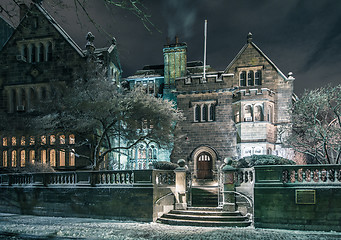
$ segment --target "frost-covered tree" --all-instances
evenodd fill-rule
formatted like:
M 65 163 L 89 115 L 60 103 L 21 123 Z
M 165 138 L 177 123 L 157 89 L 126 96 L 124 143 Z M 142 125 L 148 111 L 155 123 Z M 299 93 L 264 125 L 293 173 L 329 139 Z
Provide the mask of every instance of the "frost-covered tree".
M 67 86 L 54 88 L 54 97 L 40 107 L 32 123 L 31 127 L 42 133 L 40 134 L 55 132 L 71 132 L 77 135 L 76 144 L 76 149 L 82 146 L 87 146 L 91 150 L 89 155 L 80 152 L 76 152 L 77 155 L 87 158 L 94 169 L 98 169 L 100 165 L 108 154 L 115 152 L 124 152 L 144 140 L 150 140 L 156 142 L 162 147 L 169 147 L 173 140 L 173 129 L 176 122 L 182 119 L 182 115 L 174 106 L 171 102 L 154 97 L 145 93 L 142 89 L 138 88 L 128 91 L 118 86 L 115 82 L 111 81 L 104 77 L 101 70 L 97 69 L 87 73 L 76 81 Z
M 341 164 L 341 85 L 333 87 L 330 86 L 305 92 L 301 99 L 294 103 L 292 110 L 292 132 L 287 142 L 294 150 L 306 154 L 312 158 L 318 163 L 323 164 Z

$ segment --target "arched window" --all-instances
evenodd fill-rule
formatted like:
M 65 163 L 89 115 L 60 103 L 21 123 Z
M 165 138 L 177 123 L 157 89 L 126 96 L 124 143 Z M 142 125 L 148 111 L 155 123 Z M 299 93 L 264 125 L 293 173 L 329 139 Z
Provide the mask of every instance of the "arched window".
M 69 137 L 69 144 L 75 144 L 75 135 L 74 134 L 70 134 Z
M 244 109 L 244 121 L 246 122 L 253 121 L 252 114 L 252 109 L 251 105 L 246 105 Z
M 152 159 L 153 151 L 152 153 L 152 148 L 150 148 L 152 147 L 148 148 L 148 159 Z
M 26 105 L 26 95 L 24 89 L 19 90 L 21 91 L 21 104 L 24 108 Z M 23 111 L 25 109 L 23 108 L 19 110 Z
M 26 141 L 25 140 L 25 136 L 22 136 L 21 139 L 20 143 L 23 147 L 25 145 Z
M 31 51 L 31 62 L 36 62 L 36 48 L 34 44 L 32 44 Z
M 15 150 L 13 150 L 11 154 L 11 161 L 12 159 L 11 165 L 12 167 L 16 167 L 17 165 L 17 151 Z
M 207 121 L 207 117 L 208 113 L 207 105 L 205 103 L 202 107 L 202 121 Z
M 44 46 L 41 42 L 38 47 L 39 57 L 38 61 L 41 62 L 45 61 L 44 60 Z
M 47 52 L 47 61 L 52 61 L 52 43 L 50 42 L 48 43 Z
M 255 85 L 262 85 L 262 74 L 260 70 L 259 70 L 255 72 Z
M 61 144 L 65 144 L 65 135 L 60 135 L 59 138 L 59 143 Z
M 41 137 L 41 145 L 45 145 L 46 143 L 46 136 L 44 135 L 42 136 Z
M 3 155 L 2 153 L 3 157 L 3 165 L 1 166 L 5 167 L 8 167 L 8 152 L 7 151 L 3 151 Z
M 194 120 L 195 122 L 199 122 L 200 120 L 200 116 L 201 116 L 200 112 L 201 114 L 201 109 L 199 105 L 195 105 L 194 110 Z
M 34 145 L 35 143 L 35 137 L 34 136 L 30 136 L 30 141 L 29 145 Z
M 75 151 L 73 148 L 70 152 L 69 159 L 69 166 L 75 166 Z
M 23 50 L 22 55 L 25 59 L 25 61 L 28 61 L 28 50 L 27 45 L 24 45 L 22 50 L 22 52 Z
M 45 150 L 41 150 L 41 162 L 44 164 L 48 163 L 47 162 L 47 151 Z
M 12 146 L 15 146 L 17 144 L 17 140 L 16 137 L 12 137 L 11 142 Z
M 20 163 L 21 167 L 25 167 L 25 157 L 26 153 L 25 155 L 25 150 L 21 150 L 20 153 Z
M 146 159 L 146 150 L 145 146 L 141 145 L 140 145 L 138 149 L 138 159 Z
M 247 82 L 248 86 L 254 86 L 254 72 L 253 71 L 249 71 L 247 77 Z
M 65 165 L 65 150 L 63 149 L 59 151 L 59 166 L 60 166 L 64 167 Z
M 56 140 L 55 135 L 51 135 L 50 138 L 50 145 L 56 144 L 55 143 Z
M 272 150 L 273 149 L 269 148 L 267 150 L 267 155 L 272 155 Z
M 246 86 L 246 72 L 244 71 L 243 70 L 240 74 L 240 86 Z
M 254 115 L 255 121 L 263 121 L 264 119 L 263 115 L 263 111 L 262 106 L 257 105 L 256 107 L 255 105 L 255 110 Z
M 53 149 L 51 149 L 50 152 L 50 166 L 51 166 L 55 167 L 56 165 L 56 151 Z
M 215 119 L 215 106 L 212 104 L 210 104 L 209 109 L 209 121 L 214 121 Z
M 34 164 L 35 160 L 35 150 L 30 150 L 29 153 L 29 162 L 33 164 Z
M 8 146 L 8 141 L 7 137 L 4 137 L 3 140 L 2 145 L 4 146 Z

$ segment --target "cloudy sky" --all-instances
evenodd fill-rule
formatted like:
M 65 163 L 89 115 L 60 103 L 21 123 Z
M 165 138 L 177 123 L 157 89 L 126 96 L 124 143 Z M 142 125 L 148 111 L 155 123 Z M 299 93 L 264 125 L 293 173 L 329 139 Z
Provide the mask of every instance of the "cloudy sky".
M 252 32 L 254 41 L 273 62 L 286 74 L 290 71 L 294 73 L 295 81 L 295 91 L 300 95 L 306 88 L 310 89 L 320 87 L 330 83 L 336 84 L 341 82 L 341 0 L 207 0 L 141 0 L 144 4 L 146 13 L 151 15 L 150 21 L 155 25 L 149 32 L 139 19 L 129 11 L 105 5 L 103 0 L 87 0 L 85 6 L 95 23 L 102 28 L 99 32 L 94 25 L 89 22 L 81 8 L 75 8 L 72 1 L 64 1 L 62 8 L 59 3 L 64 0 L 44 0 L 43 6 L 49 11 L 79 45 L 84 49 L 86 32 L 92 31 L 96 37 L 94 45 L 101 47 L 108 44 L 112 35 L 117 39 L 124 76 L 128 76 L 145 65 L 162 64 L 163 60 L 162 49 L 168 37 L 172 39 L 177 35 L 180 40 L 188 44 L 188 60 L 203 60 L 203 38 L 204 20 L 208 19 L 207 63 L 217 70 L 224 70 L 246 42 L 247 33 Z

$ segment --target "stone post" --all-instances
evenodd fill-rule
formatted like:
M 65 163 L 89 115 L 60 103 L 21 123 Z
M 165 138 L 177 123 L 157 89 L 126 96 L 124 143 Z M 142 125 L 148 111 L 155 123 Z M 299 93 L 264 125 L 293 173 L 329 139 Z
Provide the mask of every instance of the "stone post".
M 236 169 L 229 165 L 227 165 L 222 169 L 223 173 L 223 210 L 228 211 L 232 211 L 232 212 L 236 211 L 236 200 L 234 190 L 235 192 L 235 182 L 234 177 L 236 170 Z
M 181 159 L 177 161 L 179 162 L 178 163 L 179 167 L 174 170 L 175 174 L 175 186 L 176 184 L 175 192 L 175 196 L 176 200 L 175 207 L 176 210 L 185 210 L 187 209 L 187 205 L 186 186 L 187 186 L 186 182 L 186 178 L 187 166 L 185 166 L 185 160 Z

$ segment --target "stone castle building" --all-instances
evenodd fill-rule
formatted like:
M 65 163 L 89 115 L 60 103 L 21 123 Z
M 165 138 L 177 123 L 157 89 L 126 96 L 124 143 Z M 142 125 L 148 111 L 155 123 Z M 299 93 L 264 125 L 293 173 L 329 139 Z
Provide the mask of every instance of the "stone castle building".
M 33 3 L 29 6 L 20 4 L 20 22 L 0 52 L 0 113 L 6 115 L 9 119 L 26 115 L 34 111 L 37 105 L 43 102 L 49 103 L 52 94 L 66 86 L 78 78 L 86 69 L 88 60 L 94 57 L 102 62 L 103 67 L 107 70 L 107 77 L 113 81 L 118 81 L 122 72 L 117 54 L 117 48 L 115 42 L 106 48 L 96 49 L 93 43 L 94 37 L 89 32 L 87 39 L 86 49 L 80 48 L 65 31 L 39 3 Z M 0 133 L 0 168 L 6 169 L 22 167 L 29 163 L 38 162 L 47 164 L 59 170 L 69 170 L 81 168 L 89 164 L 87 160 L 77 156 L 74 150 L 78 139 L 73 133 L 55 132 L 43 135 L 33 135 L 20 130 L 20 125 L 17 130 L 9 134 Z
M 281 129 L 290 126 L 290 115 L 288 110 L 293 98 L 293 78 L 291 73 L 287 76 L 283 74 L 275 64 L 260 50 L 252 40 L 251 32 L 247 37 L 247 42 L 224 71 L 216 71 L 209 66 L 205 66 L 205 72 L 202 62 L 187 62 L 187 44 L 177 42 L 165 46 L 163 51 L 164 57 L 164 65 L 150 66 L 145 67 L 126 79 L 131 87 L 138 83 L 146 87 L 146 92 L 167 99 L 175 100 L 178 108 L 183 111 L 186 120 L 177 124 L 177 135 L 171 154 L 168 159 L 175 162 L 180 158 L 185 159 L 195 178 L 200 179 L 210 179 L 215 178 L 215 174 L 226 158 L 237 159 L 256 154 L 271 154 L 293 159 L 293 150 L 282 147 L 281 140 L 282 136 Z M 131 161 L 150 161 L 147 159 L 140 159 L 135 156 Z M 157 89 L 157 93 L 149 89 Z M 168 157 L 163 154 L 164 161 Z

